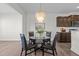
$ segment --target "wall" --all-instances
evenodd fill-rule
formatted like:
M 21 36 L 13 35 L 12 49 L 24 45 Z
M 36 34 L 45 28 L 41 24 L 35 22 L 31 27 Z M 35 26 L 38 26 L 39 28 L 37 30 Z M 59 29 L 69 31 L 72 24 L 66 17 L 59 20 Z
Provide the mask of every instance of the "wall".
M 14 13 L 1 13 L 0 16 L 0 40 L 4 41 L 8 40 L 7 41 L 15 40 L 19 40 L 19 35 L 22 31 L 22 15 Z
M 28 25 L 27 22 L 28 24 L 27 19 L 27 15 L 25 14 L 23 14 L 22 23 L 22 31 L 25 35 L 27 39 L 27 28 L 28 30 L 27 25 Z

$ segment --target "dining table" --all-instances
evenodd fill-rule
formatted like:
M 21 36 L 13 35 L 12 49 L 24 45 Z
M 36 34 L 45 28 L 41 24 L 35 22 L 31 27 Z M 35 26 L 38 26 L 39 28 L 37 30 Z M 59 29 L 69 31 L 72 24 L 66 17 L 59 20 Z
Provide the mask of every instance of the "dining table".
M 39 44 L 43 43 L 43 40 L 50 39 L 50 37 L 31 37 L 28 39 L 33 40 L 37 41 L 35 43 Z
M 37 44 L 37 48 L 40 49 L 41 49 L 43 42 L 43 40 L 46 40 L 51 38 L 49 37 L 44 36 L 46 37 L 33 37 L 35 36 L 31 37 L 30 36 L 29 41 L 36 41 L 33 43 Z

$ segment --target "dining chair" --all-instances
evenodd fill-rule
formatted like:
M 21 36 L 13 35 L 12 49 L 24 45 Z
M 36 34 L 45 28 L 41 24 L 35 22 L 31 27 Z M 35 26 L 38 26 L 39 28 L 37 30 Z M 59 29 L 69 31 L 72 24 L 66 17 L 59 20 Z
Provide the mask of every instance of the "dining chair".
M 57 32 L 52 42 L 52 44 L 45 44 L 45 41 L 43 41 L 42 50 L 42 54 L 44 57 L 44 52 L 54 55 L 54 56 L 57 55 L 56 47 L 56 43 L 58 38 L 58 35 Z M 51 50 L 52 52 L 53 53 L 46 51 L 44 50 Z
M 46 43 L 44 44 L 49 44 L 47 43 L 51 44 L 51 32 L 46 31 L 46 37 L 50 37 L 48 39 L 42 40 Z
M 47 39 L 43 39 L 43 43 L 42 44 L 44 45 L 51 44 L 50 38 L 45 38 Z
M 34 44 L 35 42 L 35 40 L 32 40 L 32 42 L 30 37 L 34 37 L 34 32 L 32 31 L 30 32 L 29 33 L 29 43 Z
M 34 32 L 30 31 L 32 32 L 29 32 L 29 37 L 33 37 L 34 36 Z
M 51 32 L 47 31 L 46 32 L 46 36 L 51 38 Z
M 25 56 L 31 53 L 35 51 L 35 56 L 36 54 L 36 46 L 38 45 L 34 44 L 33 45 L 29 43 L 28 45 L 27 42 L 27 41 L 24 34 L 20 34 L 21 40 L 22 49 L 21 52 L 20 56 L 22 56 L 23 51 L 25 51 Z M 30 50 L 30 52 L 28 54 L 28 50 Z M 32 52 L 31 49 L 34 49 Z

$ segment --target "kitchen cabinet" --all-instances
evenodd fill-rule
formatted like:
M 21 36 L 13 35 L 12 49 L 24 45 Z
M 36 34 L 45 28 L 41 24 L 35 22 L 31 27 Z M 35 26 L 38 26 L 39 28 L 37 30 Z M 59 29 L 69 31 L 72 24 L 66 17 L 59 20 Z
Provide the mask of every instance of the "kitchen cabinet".
M 67 18 L 69 17 L 63 17 L 59 16 L 58 18 L 57 16 L 57 27 L 70 27 L 71 25 L 71 23 L 69 19 Z
M 59 38 L 58 42 L 69 43 L 71 42 L 71 33 L 69 32 L 58 32 Z
M 57 23 L 57 27 L 77 27 L 75 26 L 73 25 L 78 25 L 76 26 L 79 27 L 78 24 L 79 26 L 78 22 L 79 24 L 79 15 L 70 15 L 68 16 L 58 16 L 56 17 Z M 76 23 L 77 21 L 77 24 Z

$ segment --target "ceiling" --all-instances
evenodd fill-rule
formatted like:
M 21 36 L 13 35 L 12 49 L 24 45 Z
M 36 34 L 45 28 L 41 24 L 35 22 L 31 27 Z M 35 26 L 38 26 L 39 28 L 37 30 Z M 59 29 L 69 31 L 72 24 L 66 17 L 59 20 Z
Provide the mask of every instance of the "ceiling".
M 0 3 L 0 13 L 17 13 L 15 9 L 12 8 L 12 7 L 5 3 Z
M 68 13 L 75 12 L 79 12 L 79 8 L 76 7 L 79 6 L 79 3 L 41 3 L 42 8 L 41 6 L 42 10 L 43 10 L 47 13 Z M 36 13 L 40 8 L 40 3 L 13 3 L 16 4 L 21 8 L 24 13 Z

